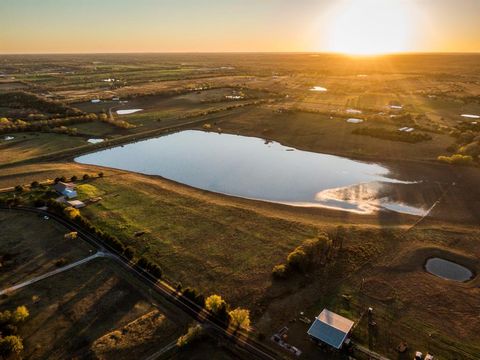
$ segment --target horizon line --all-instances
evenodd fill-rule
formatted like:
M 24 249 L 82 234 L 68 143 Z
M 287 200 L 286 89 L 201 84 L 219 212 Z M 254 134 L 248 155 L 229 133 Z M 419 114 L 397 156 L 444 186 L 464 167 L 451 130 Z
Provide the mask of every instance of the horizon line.
M 138 54 L 136 55 L 171 54 L 254 54 L 287 54 L 326 55 L 336 55 L 341 56 L 362 58 L 375 57 L 395 56 L 402 55 L 480 55 L 480 50 L 478 51 L 408 51 L 387 53 L 371 54 L 352 54 L 339 52 L 319 51 L 135 51 L 91 52 L 11 52 L 4 53 L 0 52 L 0 56 L 44 55 L 131 55 Z

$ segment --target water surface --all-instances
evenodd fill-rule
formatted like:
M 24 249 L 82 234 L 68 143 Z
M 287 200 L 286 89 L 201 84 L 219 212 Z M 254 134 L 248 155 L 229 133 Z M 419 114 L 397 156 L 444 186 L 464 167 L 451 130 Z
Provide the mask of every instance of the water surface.
M 354 118 L 350 118 L 345 121 L 349 123 L 358 124 L 364 122 L 364 120 L 362 119 Z
M 356 161 L 342 157 L 297 150 L 277 143 L 258 138 L 208 132 L 188 130 L 161 137 L 150 139 L 81 156 L 75 159 L 77 162 L 110 167 L 152 175 L 157 175 L 204 190 L 247 198 L 298 206 L 318 206 L 363 213 L 371 213 L 378 210 L 395 210 L 395 201 L 382 191 L 385 185 L 411 184 L 391 177 L 389 169 L 378 164 Z M 418 207 L 411 207 L 414 214 L 421 212 Z M 408 205 L 399 203 L 398 208 Z
M 469 280 L 473 277 L 473 273 L 467 268 L 458 264 L 444 259 L 438 258 L 431 258 L 427 260 L 425 265 L 425 269 L 430 273 L 445 279 L 463 282 Z
M 312 86 L 314 87 L 310 88 L 310 91 L 319 92 L 326 92 L 327 90 L 327 88 L 320 86 Z
M 468 114 L 462 114 L 461 116 L 466 118 L 475 119 L 480 119 L 480 115 Z
M 142 109 L 125 109 L 121 110 L 118 110 L 116 111 L 118 115 L 126 115 L 135 113 L 144 110 Z

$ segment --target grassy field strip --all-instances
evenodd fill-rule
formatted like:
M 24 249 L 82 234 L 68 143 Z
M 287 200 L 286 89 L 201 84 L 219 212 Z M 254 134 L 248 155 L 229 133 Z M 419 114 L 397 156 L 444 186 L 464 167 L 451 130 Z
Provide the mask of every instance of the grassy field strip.
M 73 263 L 36 277 L 19 284 L 7 288 L 0 291 L 0 296 L 17 290 L 53 276 L 76 267 L 97 258 L 102 257 L 108 257 L 108 254 L 101 251 L 99 251 L 94 254 L 88 257 Z

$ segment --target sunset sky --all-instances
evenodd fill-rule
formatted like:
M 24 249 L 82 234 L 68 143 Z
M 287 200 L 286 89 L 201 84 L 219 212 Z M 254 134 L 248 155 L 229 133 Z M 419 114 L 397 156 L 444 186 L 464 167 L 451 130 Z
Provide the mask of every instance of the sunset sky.
M 0 53 L 169 52 L 221 52 L 225 51 L 280 52 L 339 52 L 357 54 L 372 54 L 407 51 L 412 52 L 480 52 L 480 0 L 233 0 L 28 0 L 0 0 L 0 12 L 2 20 L 0 35 Z

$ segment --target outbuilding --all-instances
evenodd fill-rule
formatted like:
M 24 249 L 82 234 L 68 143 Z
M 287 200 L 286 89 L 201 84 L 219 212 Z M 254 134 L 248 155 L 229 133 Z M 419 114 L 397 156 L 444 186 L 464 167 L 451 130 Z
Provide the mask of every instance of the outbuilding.
M 324 343 L 336 349 L 341 349 L 347 339 L 354 324 L 354 322 L 342 316 L 328 310 L 329 309 L 324 309 L 316 318 L 307 333 L 312 339 L 318 343 Z
M 67 204 L 72 207 L 78 209 L 82 208 L 86 206 L 86 204 L 79 200 L 69 200 L 71 201 L 67 201 Z

